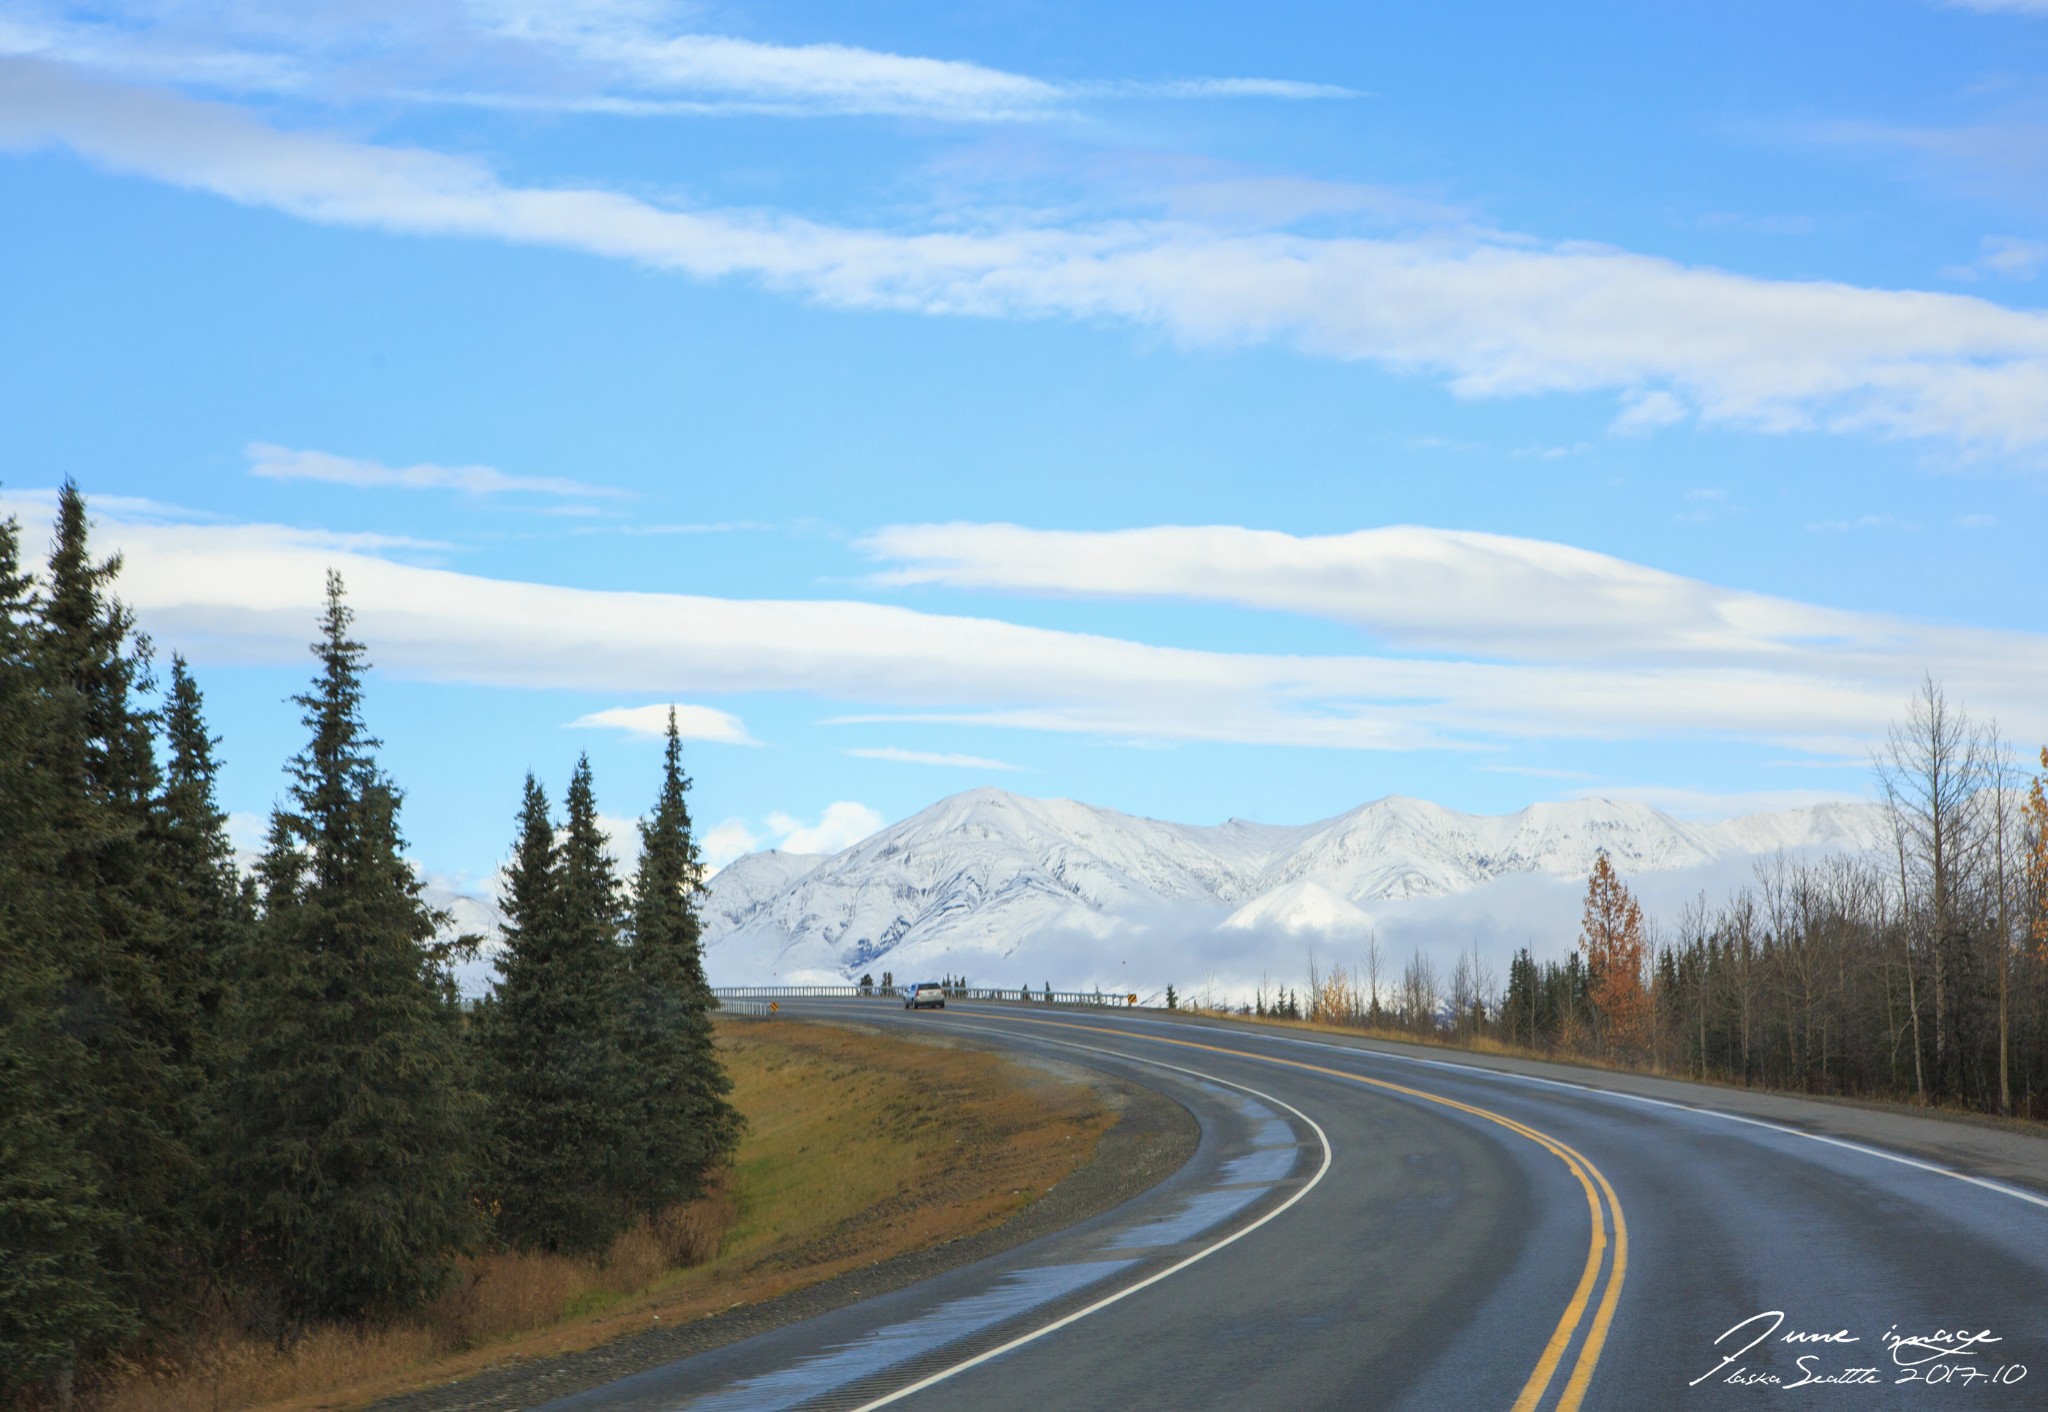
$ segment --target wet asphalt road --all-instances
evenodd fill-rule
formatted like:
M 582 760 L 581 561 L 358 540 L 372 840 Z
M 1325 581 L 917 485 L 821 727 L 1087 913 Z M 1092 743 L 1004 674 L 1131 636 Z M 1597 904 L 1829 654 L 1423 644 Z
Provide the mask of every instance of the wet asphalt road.
M 1999 1132 L 1980 1137 L 1934 1121 L 1772 1099 L 1769 1109 L 1711 1089 L 1614 1081 L 1601 1089 L 1466 1063 L 1244 1027 L 1194 1025 L 1125 1013 L 968 1004 L 910 1016 L 884 1000 L 785 1004 L 794 1013 L 903 1026 L 1118 1073 L 1174 1097 L 1197 1117 L 1204 1136 L 1186 1168 L 1146 1194 L 1084 1224 L 879 1298 L 549 1404 L 550 1409 L 733 1412 L 896 1406 L 927 1412 L 1246 1408 L 2048 1408 L 2048 1141 Z M 1859 1127 L 1888 1141 L 1888 1154 L 1856 1145 Z

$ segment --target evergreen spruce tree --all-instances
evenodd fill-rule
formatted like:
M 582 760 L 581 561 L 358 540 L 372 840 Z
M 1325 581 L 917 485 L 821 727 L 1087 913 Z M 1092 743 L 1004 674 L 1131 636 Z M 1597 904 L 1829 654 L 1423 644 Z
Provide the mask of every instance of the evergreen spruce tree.
M 166 754 L 163 788 L 153 810 L 150 833 L 156 877 L 152 900 L 158 912 L 158 979 L 165 1017 L 165 1058 L 191 1102 L 187 1139 L 200 1163 L 202 1177 L 212 1177 L 224 1137 L 219 1110 L 221 1086 L 230 1069 L 230 1035 L 223 1022 L 224 998 L 250 941 L 254 910 L 237 868 L 216 791 L 218 741 L 206 729 L 202 696 L 181 657 L 173 657 L 170 689 L 162 712 Z M 195 1195 L 194 1207 L 204 1210 L 206 1199 Z
M 36 659 L 50 711 L 46 748 L 38 758 L 48 772 L 47 821 L 57 840 L 56 862 L 46 890 L 63 1028 L 81 1045 L 80 1139 L 118 1235 L 100 1256 L 119 1283 L 121 1300 L 163 1322 L 197 1289 L 202 1243 L 196 1216 L 204 1177 L 193 1146 L 201 1115 L 199 1090 L 181 1064 L 195 1027 L 178 987 L 165 980 L 172 969 L 151 834 L 159 778 L 154 751 L 154 717 L 139 700 L 152 686 L 149 646 L 112 590 L 121 566 L 118 556 L 94 562 L 85 499 L 69 481 L 61 489 Z
M 127 1246 L 133 1223 L 106 1197 L 86 1146 L 88 1049 L 68 1025 L 66 951 L 57 928 L 63 859 L 56 821 L 55 777 L 49 767 L 54 728 L 51 696 L 40 671 L 39 608 L 30 577 L 20 570 L 18 526 L 0 520 L 0 1399 L 70 1376 L 77 1363 L 115 1344 L 136 1326 L 137 1307 L 107 1258 Z
M 704 973 L 696 899 L 703 873 L 687 807 L 688 778 L 682 769 L 680 739 L 672 707 L 667 729 L 662 782 L 655 810 L 641 825 L 642 851 L 635 878 L 625 1004 L 636 1167 L 629 1175 L 634 1197 L 648 1215 L 702 1194 L 707 1175 L 729 1159 L 742 1129 L 742 1118 L 727 1098 L 732 1085 L 717 1056 L 709 1013 L 716 1005 Z
M 172 1058 L 183 1070 L 205 1080 L 215 1069 L 211 1050 L 218 1037 L 221 996 L 235 954 L 246 939 L 249 920 L 225 815 L 216 798 L 218 740 L 207 732 L 202 697 L 182 657 L 174 656 L 163 722 L 167 755 L 163 788 L 154 813 L 152 834 L 162 878 L 157 900 L 163 915 L 164 942 L 159 981 L 187 1030 L 172 1037 Z
M 454 989 L 434 937 L 441 917 L 424 904 L 398 829 L 399 792 L 379 770 L 361 712 L 365 649 L 349 636 L 352 620 L 338 575 L 330 574 L 313 688 L 297 698 L 311 739 L 291 763 L 290 806 L 276 810 L 261 873 L 263 904 L 260 932 L 230 997 L 230 1022 L 244 1038 L 227 1094 L 234 1139 L 222 1171 L 228 1232 L 249 1286 L 266 1298 L 260 1314 L 282 1341 L 316 1318 L 374 1318 L 415 1306 L 441 1288 L 453 1255 L 475 1232 L 470 1166 L 476 1105 L 462 1054 Z
M 519 816 L 519 837 L 501 900 L 507 923 L 497 985 L 485 1030 L 496 1174 L 493 1187 L 500 1232 L 517 1247 L 561 1252 L 598 1253 L 630 1222 L 633 1206 L 625 1182 L 630 1121 L 618 1010 L 622 915 L 618 886 L 597 817 L 588 759 L 580 760 L 567 795 L 567 825 L 558 843 L 543 790 L 529 775 Z

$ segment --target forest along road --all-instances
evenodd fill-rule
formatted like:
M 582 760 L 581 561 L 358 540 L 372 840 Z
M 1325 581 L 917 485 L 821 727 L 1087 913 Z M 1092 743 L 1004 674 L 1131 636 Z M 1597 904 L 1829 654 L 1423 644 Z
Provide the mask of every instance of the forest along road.
M 1741 1095 L 1667 1084 L 1697 1106 L 1347 1042 L 1103 1011 L 970 1004 L 910 1016 L 884 1001 L 784 1003 L 795 1014 L 904 1026 L 1010 1052 L 1105 1068 L 1174 1097 L 1198 1117 L 1203 1138 L 1186 1168 L 1146 1194 L 1089 1222 L 873 1300 L 548 1404 L 551 1409 L 777 1412 L 794 1408 L 1049 1409 L 1434 1408 L 1558 1409 L 2048 1407 L 2048 1140 L 1997 1133 L 2003 1178 L 1736 1113 Z M 1947 1124 L 1870 1113 L 1874 1131 Z M 1807 1103 L 1838 1132 L 1859 1111 Z

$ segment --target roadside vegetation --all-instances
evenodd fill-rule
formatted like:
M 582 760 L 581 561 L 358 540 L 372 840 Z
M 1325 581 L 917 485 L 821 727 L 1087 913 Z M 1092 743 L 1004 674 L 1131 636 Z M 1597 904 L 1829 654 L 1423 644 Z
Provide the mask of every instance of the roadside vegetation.
M 1373 939 L 1356 965 L 1312 965 L 1305 986 L 1261 987 L 1249 1006 L 1172 1005 L 1333 1027 L 1392 1039 L 1444 1043 L 1810 1094 L 1883 1099 L 2048 1120 L 2048 749 L 2033 776 L 2019 766 L 1994 724 L 1978 726 L 1929 679 L 1874 758 L 1878 784 L 1893 824 L 1888 855 L 1764 860 L 1750 883 L 1715 903 L 1702 894 L 1673 919 L 1650 919 L 1603 855 L 1590 874 L 1578 944 L 1561 962 L 1518 952 L 1503 979 L 1467 952 L 1445 973 L 1419 951 L 1396 971 Z
M 404 854 L 400 788 L 381 770 L 362 704 L 366 660 L 339 577 L 330 575 L 310 686 L 296 700 L 306 732 L 253 877 L 239 872 L 214 789 L 218 763 L 197 683 L 178 656 L 160 684 L 151 647 L 115 594 L 120 562 L 93 558 L 84 497 L 65 485 L 46 572 L 23 571 L 15 523 L 0 523 L 0 1399 L 72 1404 L 134 1367 L 174 1367 L 226 1330 L 285 1354 L 446 1313 L 484 1260 L 663 1265 L 702 1251 L 743 1125 L 714 1041 L 694 903 L 701 876 L 673 719 L 635 876 L 622 881 L 605 849 L 587 761 L 572 772 L 559 822 L 538 782 L 527 779 L 505 905 L 511 923 L 494 994 L 474 1012 L 461 1006 L 449 968 L 477 939 L 450 937 Z
M 653 1220 L 637 1219 L 596 1256 L 488 1248 L 456 1257 L 453 1278 L 435 1298 L 402 1319 L 321 1324 L 286 1349 L 224 1317 L 193 1335 L 177 1356 L 121 1364 L 97 1388 L 94 1412 L 214 1412 L 220 1408 L 311 1409 L 355 1406 L 520 1359 L 555 1355 L 781 1295 L 910 1250 L 922 1250 L 996 1225 L 1089 1159 L 1112 1118 L 1085 1087 L 981 1053 L 891 1038 L 861 1030 L 781 1021 L 720 1021 L 718 1051 L 733 1081 L 732 1102 L 751 1117 L 733 1160 L 702 1196 Z

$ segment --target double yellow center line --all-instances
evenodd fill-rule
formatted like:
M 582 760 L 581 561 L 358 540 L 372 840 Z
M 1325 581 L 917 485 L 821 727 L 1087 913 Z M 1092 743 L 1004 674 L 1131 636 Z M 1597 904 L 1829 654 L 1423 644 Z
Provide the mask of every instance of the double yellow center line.
M 1511 1407 L 1511 1412 L 1534 1412 L 1546 1395 L 1565 1356 L 1592 1308 L 1591 1322 L 1554 1412 L 1578 1412 L 1604 1347 L 1625 1276 L 1628 1252 L 1627 1228 L 1620 1203 L 1607 1179 L 1590 1160 L 1566 1143 L 1517 1120 L 1488 1109 L 1393 1082 L 1325 1066 L 1260 1053 L 1113 1028 L 1005 1015 L 1005 1021 L 1101 1034 L 1229 1056 L 1358 1083 L 1469 1114 L 1495 1124 L 1541 1146 L 1559 1159 L 1579 1182 L 1588 1202 L 1590 1221 L 1589 1251 L 1580 1279 L 1537 1364 Z M 1609 1273 L 1595 1309 L 1592 1301 L 1604 1267 Z M 1611 1268 L 1606 1260 L 1611 1226 L 1613 1251 Z

